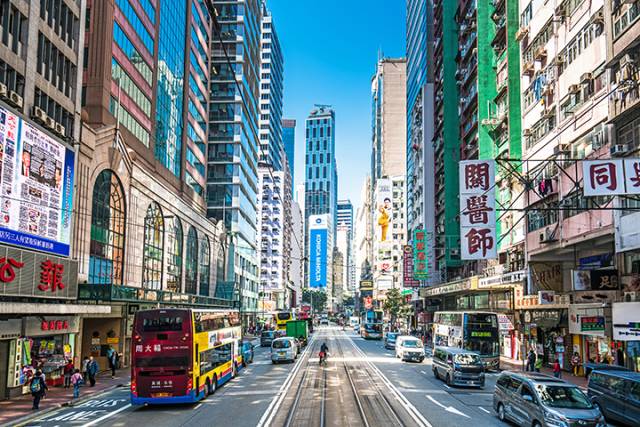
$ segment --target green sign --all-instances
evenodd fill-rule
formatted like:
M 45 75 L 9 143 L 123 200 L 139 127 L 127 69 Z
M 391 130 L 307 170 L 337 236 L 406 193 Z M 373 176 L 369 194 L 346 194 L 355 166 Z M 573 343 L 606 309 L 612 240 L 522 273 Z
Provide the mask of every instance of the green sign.
M 427 241 L 427 231 L 423 229 L 419 229 L 413 231 L 413 248 L 414 254 L 413 259 L 414 263 L 413 274 L 414 278 L 420 280 L 426 280 L 429 276 L 428 266 Z
M 476 337 L 489 338 L 492 336 L 490 331 L 471 331 L 471 337 Z

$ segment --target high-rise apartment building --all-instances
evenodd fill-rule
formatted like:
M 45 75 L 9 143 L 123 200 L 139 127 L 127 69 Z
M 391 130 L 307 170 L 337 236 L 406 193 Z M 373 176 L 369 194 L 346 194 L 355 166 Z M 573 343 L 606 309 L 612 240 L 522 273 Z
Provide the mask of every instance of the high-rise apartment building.
M 260 148 L 259 157 L 261 162 L 270 165 L 277 171 L 284 170 L 284 154 L 282 118 L 283 106 L 283 57 L 280 44 L 272 16 L 266 7 L 266 3 L 262 3 L 262 10 L 260 53 L 261 57 L 260 76 L 260 111 L 259 128 Z
M 355 275 L 356 267 L 355 265 L 353 244 L 354 240 L 353 207 L 351 200 L 338 200 L 337 213 L 337 224 L 336 245 L 344 257 L 345 264 L 344 273 L 344 278 L 343 282 L 345 291 L 351 291 L 355 290 L 355 284 L 356 280 Z M 341 233 L 341 229 L 344 233 L 344 237 Z
M 297 202 L 292 201 L 291 208 L 292 225 L 291 252 L 291 266 L 289 275 L 289 279 L 293 292 L 293 297 L 290 303 L 291 308 L 299 306 L 302 301 L 302 291 L 305 283 L 304 276 L 304 223 L 303 213 Z
M 292 178 L 292 182 L 295 182 L 295 169 L 294 165 L 295 159 L 295 134 L 296 120 L 292 119 L 282 119 L 282 129 L 284 148 L 286 156 L 289 166 L 290 174 Z
M 372 206 L 370 184 L 370 177 L 367 175 L 362 185 L 360 193 L 361 203 L 357 210 L 354 226 L 354 245 L 356 273 L 356 282 L 362 279 L 371 279 L 371 264 L 373 256 L 372 242 L 373 226 Z
M 258 124 L 260 112 L 261 22 L 262 16 L 261 2 L 257 0 L 239 0 L 231 1 L 213 0 L 220 36 L 211 39 L 212 60 L 210 79 L 210 111 L 209 118 L 207 182 L 207 216 L 223 221 L 234 237 L 237 248 L 234 262 L 235 272 L 240 276 L 243 296 L 243 310 L 250 312 L 257 307 L 257 262 L 256 241 L 258 187 L 259 131 Z

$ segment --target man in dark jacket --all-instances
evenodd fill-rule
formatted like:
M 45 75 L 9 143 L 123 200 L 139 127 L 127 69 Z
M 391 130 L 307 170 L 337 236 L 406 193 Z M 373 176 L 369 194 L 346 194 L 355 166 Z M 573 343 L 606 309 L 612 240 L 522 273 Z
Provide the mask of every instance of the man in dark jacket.
M 90 385 L 91 387 L 95 386 L 96 380 L 96 376 L 98 372 L 98 365 L 92 355 L 87 366 L 87 371 L 89 378 Z
M 44 379 L 42 372 L 38 369 L 35 373 L 30 382 L 30 387 L 31 393 L 33 397 L 33 410 L 38 410 L 40 401 L 48 388 Z
M 535 364 L 537 356 L 536 355 L 535 351 L 531 348 L 530 350 L 527 357 L 527 365 L 526 370 L 529 371 L 533 372 L 535 369 Z

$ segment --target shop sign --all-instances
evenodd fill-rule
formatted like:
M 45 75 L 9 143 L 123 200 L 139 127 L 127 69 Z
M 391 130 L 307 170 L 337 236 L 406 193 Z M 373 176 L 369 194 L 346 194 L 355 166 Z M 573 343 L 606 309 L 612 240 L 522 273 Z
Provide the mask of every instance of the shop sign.
M 360 291 L 367 290 L 372 290 L 373 288 L 373 281 L 369 280 L 361 280 L 360 283 Z
M 58 334 L 75 333 L 79 333 L 79 320 L 78 316 L 45 316 L 31 317 L 25 317 L 25 336 L 29 337 L 36 336 L 53 335 Z
M 372 297 L 370 296 L 368 296 L 364 298 L 364 304 L 366 309 L 368 309 L 372 308 Z
M 473 290 L 478 288 L 478 276 L 473 276 L 473 277 L 459 281 L 447 284 L 440 286 L 421 289 L 420 294 L 421 297 L 429 297 L 446 294 L 458 292 L 468 290 Z
M 22 325 L 22 319 L 10 319 L 6 320 L 0 320 L 0 340 L 12 339 L 20 337 L 21 333 Z
M 107 344 L 112 344 L 116 345 L 119 344 L 119 337 L 107 337 L 106 342 L 107 340 Z
M 77 261 L 36 253 L 8 247 L 0 247 L 0 296 L 12 296 L 46 298 L 63 299 L 77 299 Z
M 424 229 L 418 229 L 413 231 L 413 278 L 419 280 L 425 280 L 429 278 L 429 273 L 428 268 L 429 264 L 428 255 L 428 249 L 429 233 Z
M 545 304 L 540 304 L 540 295 L 524 295 L 516 289 L 515 296 L 515 303 L 516 309 L 524 309 L 547 308 L 567 308 L 570 303 L 570 295 L 562 295 L 554 294 L 553 298 L 553 302 Z
M 69 328 L 69 320 L 43 320 L 41 323 L 41 331 L 67 331 Z
M 404 287 L 420 287 L 420 281 L 414 278 L 414 268 L 413 249 L 411 245 L 403 245 L 403 275 Z
M 538 294 L 538 304 L 541 305 L 547 305 L 552 304 L 554 303 L 555 295 L 555 291 L 539 291 Z
M 481 289 L 491 288 L 496 289 L 500 289 L 509 288 L 514 286 L 514 284 L 519 284 L 526 279 L 526 270 L 519 270 L 521 271 L 512 272 L 479 279 L 478 282 L 478 288 Z
M 618 292 L 616 291 L 578 291 L 574 292 L 573 299 L 574 303 L 579 304 L 599 302 L 600 303 L 612 303 L 616 299 Z
M 562 282 L 562 264 L 557 263 L 530 262 L 529 267 L 531 272 L 532 288 L 539 290 L 551 290 L 560 291 L 563 289 Z
M 579 269 L 584 270 L 590 270 L 603 268 L 612 266 L 612 252 L 603 254 L 585 257 L 579 259 Z
M 572 334 L 599 336 L 605 336 L 606 324 L 605 315 L 605 311 L 601 304 L 583 304 L 579 305 L 573 304 L 569 308 L 569 332 Z
M 499 313 L 498 316 L 499 330 L 502 331 L 510 331 L 515 329 L 513 325 L 513 322 L 511 317 L 505 314 Z
M 636 158 L 627 158 L 625 159 L 610 159 L 586 160 L 582 161 L 584 182 L 584 197 L 597 196 L 607 196 L 625 194 L 640 194 L 640 159 Z
M 580 318 L 580 327 L 582 332 L 586 332 L 603 331 L 605 330 L 605 320 L 604 316 L 586 316 Z
M 619 341 L 640 341 L 640 302 L 621 302 L 621 303 L 612 303 L 613 339 Z

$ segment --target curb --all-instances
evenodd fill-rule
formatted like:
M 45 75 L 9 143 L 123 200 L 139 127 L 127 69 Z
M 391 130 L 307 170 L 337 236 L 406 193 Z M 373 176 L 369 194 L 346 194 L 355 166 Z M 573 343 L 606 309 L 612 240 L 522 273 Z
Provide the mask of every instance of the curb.
M 124 383 L 110 386 L 93 395 L 82 397 L 76 400 L 71 400 L 61 403 L 56 404 L 46 409 L 26 415 L 8 423 L 5 427 L 17 427 L 25 424 L 34 419 L 63 408 L 72 407 L 93 399 L 121 387 L 124 387 L 128 384 Z

